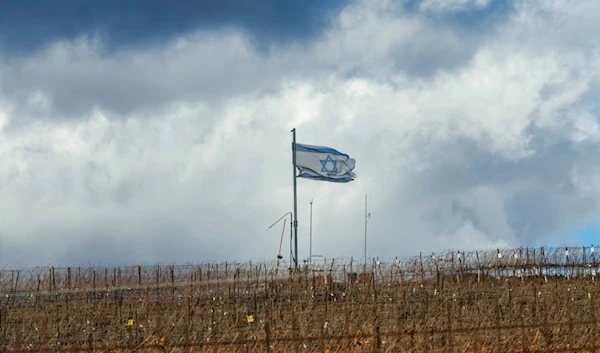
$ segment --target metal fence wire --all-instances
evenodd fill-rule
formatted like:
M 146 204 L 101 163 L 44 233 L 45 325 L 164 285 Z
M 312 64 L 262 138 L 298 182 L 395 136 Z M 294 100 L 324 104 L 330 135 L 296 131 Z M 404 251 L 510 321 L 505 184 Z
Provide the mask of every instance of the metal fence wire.
M 0 350 L 8 352 L 82 351 L 113 352 L 123 351 L 192 352 L 510 352 L 600 352 L 599 289 L 596 276 L 600 267 L 593 246 L 577 248 L 525 248 L 464 252 L 458 251 L 424 254 L 409 258 L 376 258 L 368 262 L 351 259 L 331 259 L 290 272 L 285 262 L 238 263 L 72 268 L 43 267 L 0 270 Z

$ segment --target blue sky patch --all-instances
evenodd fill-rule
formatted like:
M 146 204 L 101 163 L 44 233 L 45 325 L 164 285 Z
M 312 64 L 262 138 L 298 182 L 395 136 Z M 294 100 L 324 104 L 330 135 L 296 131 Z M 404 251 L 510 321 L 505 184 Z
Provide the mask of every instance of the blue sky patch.
M 579 229 L 575 233 L 575 238 L 578 243 L 583 246 L 589 246 L 592 244 L 600 244 L 600 224 L 590 223 Z

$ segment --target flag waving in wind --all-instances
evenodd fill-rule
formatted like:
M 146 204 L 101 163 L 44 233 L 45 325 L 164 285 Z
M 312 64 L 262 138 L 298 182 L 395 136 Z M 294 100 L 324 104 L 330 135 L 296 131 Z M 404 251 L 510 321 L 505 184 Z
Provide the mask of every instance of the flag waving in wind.
M 296 143 L 296 166 L 299 171 L 298 177 L 333 182 L 339 182 L 343 183 L 352 181 L 357 176 L 353 172 L 355 165 L 355 160 L 351 158 L 347 155 L 329 147 L 300 144 Z

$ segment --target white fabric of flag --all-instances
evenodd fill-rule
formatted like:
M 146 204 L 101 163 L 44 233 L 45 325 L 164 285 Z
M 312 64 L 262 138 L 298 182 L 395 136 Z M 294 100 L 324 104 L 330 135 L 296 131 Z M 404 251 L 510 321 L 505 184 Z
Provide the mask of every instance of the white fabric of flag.
M 316 146 L 296 143 L 296 166 L 299 171 L 298 177 L 324 181 L 343 183 L 353 181 L 356 175 L 353 171 L 355 167 L 356 161 L 348 155 L 340 152 L 332 148 L 323 146 Z

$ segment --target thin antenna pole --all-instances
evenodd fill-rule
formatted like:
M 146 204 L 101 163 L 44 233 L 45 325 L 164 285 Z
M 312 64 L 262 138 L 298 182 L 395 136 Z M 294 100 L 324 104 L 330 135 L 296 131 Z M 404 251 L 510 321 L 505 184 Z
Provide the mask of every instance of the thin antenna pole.
M 310 202 L 310 234 L 309 257 L 309 265 L 312 265 L 312 218 L 313 204 L 313 200 L 311 197 Z
M 365 221 L 364 240 L 364 255 L 365 267 L 367 263 L 367 224 L 370 218 L 370 213 L 368 213 L 367 202 L 367 195 L 365 195 Z
M 294 219 L 294 270 L 298 270 L 298 238 L 297 234 L 298 232 L 297 209 L 297 195 L 296 160 L 296 130 L 295 128 L 291 130 L 293 137 L 293 141 L 292 145 L 293 155 L 293 177 L 294 199 L 294 209 L 293 213 Z

